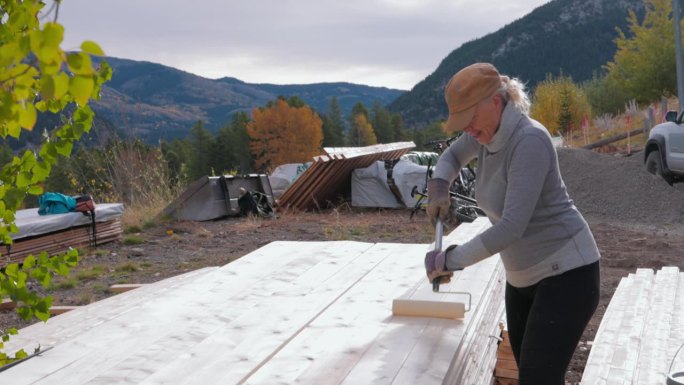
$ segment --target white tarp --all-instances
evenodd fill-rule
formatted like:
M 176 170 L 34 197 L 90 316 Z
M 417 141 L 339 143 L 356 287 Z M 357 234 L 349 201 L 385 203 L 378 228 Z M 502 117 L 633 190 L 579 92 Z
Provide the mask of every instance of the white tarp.
M 294 163 L 281 165 L 275 168 L 275 169 L 268 177 L 274 197 L 280 197 L 289 187 L 313 162 L 308 162 L 306 163 Z
M 12 240 L 33 236 L 45 234 L 73 227 L 91 224 L 91 217 L 79 212 L 72 212 L 61 214 L 39 215 L 37 208 L 18 210 L 16 213 L 16 224 L 20 232 L 11 235 Z M 111 220 L 123 214 L 124 208 L 122 203 L 107 203 L 105 204 L 96 204 L 95 215 L 96 222 L 103 222 Z
M 352 173 L 351 186 L 352 206 L 359 207 L 383 207 L 388 208 L 413 207 L 420 196 L 410 197 L 415 185 L 418 191 L 422 191 L 425 185 L 427 166 L 418 165 L 408 160 L 401 159 L 394 167 L 392 171 L 392 176 L 400 194 L 401 202 L 393 194 L 387 182 L 387 172 L 384 161 L 377 161 L 367 168 L 355 169 Z

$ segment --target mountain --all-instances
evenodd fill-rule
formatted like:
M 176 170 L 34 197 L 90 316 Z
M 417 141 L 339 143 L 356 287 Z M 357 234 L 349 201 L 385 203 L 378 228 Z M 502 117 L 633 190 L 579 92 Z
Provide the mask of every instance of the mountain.
M 162 138 L 171 139 L 185 136 L 191 127 L 200 119 L 209 130 L 216 130 L 230 121 L 236 112 L 251 112 L 252 108 L 262 106 L 280 96 L 299 96 L 302 100 L 321 114 L 326 113 L 332 96 L 337 98 L 343 114 L 349 114 L 353 105 L 360 102 L 370 108 L 376 101 L 385 106 L 406 91 L 346 83 L 322 83 L 303 85 L 252 84 L 228 77 L 215 80 L 205 78 L 160 64 L 110 57 L 105 59 L 114 69 L 112 80 L 103 87 L 101 100 L 92 104 L 97 115 L 126 134 L 142 138 L 149 142 L 155 142 Z
M 618 36 L 616 26 L 629 36 L 627 18 L 629 9 L 635 11 L 641 21 L 644 11 L 643 0 L 554 0 L 537 8 L 527 15 L 493 33 L 466 43 L 456 49 L 446 56 L 434 72 L 398 98 L 388 106 L 389 110 L 401 114 L 407 127 L 419 127 L 447 117 L 447 110 L 443 95 L 444 89 L 451 76 L 461 69 L 475 62 L 491 62 L 504 74 L 522 79 L 531 91 L 537 83 L 545 79 L 548 74 L 570 76 L 576 82 L 590 80 L 595 73 L 599 73 L 603 65 L 612 60 L 616 49 L 614 41 Z

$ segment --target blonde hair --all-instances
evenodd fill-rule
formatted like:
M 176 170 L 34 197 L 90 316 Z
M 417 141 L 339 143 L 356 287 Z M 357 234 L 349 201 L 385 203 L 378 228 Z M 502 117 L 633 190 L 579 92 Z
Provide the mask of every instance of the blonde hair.
M 507 76 L 501 76 L 501 87 L 496 91 L 508 102 L 512 102 L 517 109 L 526 115 L 529 113 L 531 103 L 526 91 L 524 83 L 516 78 L 510 78 Z

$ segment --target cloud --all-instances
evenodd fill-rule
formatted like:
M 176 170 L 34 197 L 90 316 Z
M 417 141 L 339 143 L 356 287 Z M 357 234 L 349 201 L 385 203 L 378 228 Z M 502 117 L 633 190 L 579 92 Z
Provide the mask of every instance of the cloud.
M 514 0 L 503 2 L 471 0 L 348 0 L 343 2 L 326 0 L 237 1 L 203 0 L 191 3 L 174 0 L 116 0 L 70 0 L 62 3 L 59 20 L 66 26 L 65 47 L 78 47 L 80 41 L 88 39 L 98 41 L 108 55 L 157 62 L 208 77 L 232 76 L 249 82 L 300 83 L 343 81 L 396 88 L 408 89 L 432 72 L 443 58 L 463 43 L 493 32 L 528 13 L 545 0 Z

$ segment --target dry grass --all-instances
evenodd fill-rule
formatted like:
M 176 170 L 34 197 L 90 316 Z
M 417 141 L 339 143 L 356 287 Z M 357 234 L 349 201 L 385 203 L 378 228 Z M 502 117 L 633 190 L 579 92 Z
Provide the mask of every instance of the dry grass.
M 677 98 L 672 98 L 644 107 L 639 107 L 633 102 L 626 105 L 623 113 L 616 115 L 605 114 L 594 118 L 585 129 L 577 129 L 563 135 L 565 145 L 571 147 L 581 147 L 605 139 L 639 129 L 643 129 L 643 132 L 609 144 L 597 150 L 598 152 L 628 154 L 643 149 L 648 137 L 647 133 L 654 125 L 664 122 L 664 115 L 667 110 L 677 110 L 678 102 Z M 651 113 L 653 117 L 653 122 L 649 122 L 647 118 Z
M 156 196 L 155 199 L 149 200 L 143 203 L 132 204 L 126 207 L 122 216 L 122 220 L 124 228 L 138 228 L 143 229 L 155 224 L 160 220 L 159 215 L 163 210 L 163 209 L 173 200 L 165 195 Z

